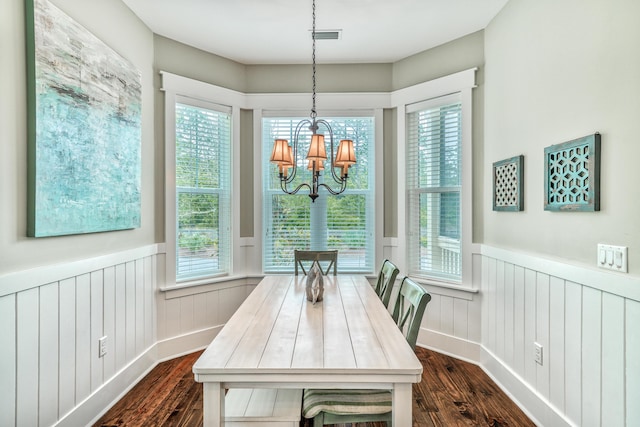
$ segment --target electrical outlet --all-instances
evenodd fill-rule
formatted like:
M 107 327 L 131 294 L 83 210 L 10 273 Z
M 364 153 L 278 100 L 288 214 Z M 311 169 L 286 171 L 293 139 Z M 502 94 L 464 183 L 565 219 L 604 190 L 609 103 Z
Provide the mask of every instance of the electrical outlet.
M 107 336 L 104 336 L 99 339 L 98 347 L 99 345 L 99 350 L 98 355 L 100 358 L 105 356 L 105 355 L 107 352 Z
M 543 349 L 542 345 L 536 342 L 534 342 L 534 356 L 535 362 L 541 365 L 543 365 Z

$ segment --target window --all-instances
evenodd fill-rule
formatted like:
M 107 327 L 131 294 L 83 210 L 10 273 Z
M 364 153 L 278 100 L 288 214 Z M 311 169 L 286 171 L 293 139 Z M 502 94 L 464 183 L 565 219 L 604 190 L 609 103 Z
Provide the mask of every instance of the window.
M 206 277 L 228 272 L 230 268 L 230 187 L 231 118 L 230 109 L 210 103 L 179 97 L 175 105 L 175 149 L 176 257 L 176 281 Z
M 292 272 L 294 267 L 294 249 L 307 250 L 318 250 L 335 249 L 339 251 L 338 266 L 339 272 L 374 272 L 374 175 L 374 117 L 325 118 L 334 132 L 335 150 L 340 139 L 353 139 L 358 163 L 350 168 L 347 191 L 337 196 L 330 195 L 325 189 L 320 189 L 318 198 L 313 204 L 305 187 L 297 195 L 287 195 L 281 190 L 276 168 L 268 162 L 274 139 L 278 138 L 292 140 L 292 135 L 301 118 L 289 117 L 264 117 L 263 122 L 263 144 L 264 186 L 263 190 L 264 228 L 264 272 Z M 303 160 L 308 150 L 309 131 L 303 145 L 299 147 L 298 160 L 298 173 L 291 189 L 303 182 L 310 182 L 310 174 Z M 327 184 L 334 182 L 330 177 L 326 177 Z M 327 145 L 328 156 L 330 149 Z
M 452 281 L 460 281 L 462 275 L 461 238 L 462 140 L 462 105 L 459 95 L 452 95 L 412 105 L 407 107 L 407 173 L 408 261 L 411 274 L 427 276 Z

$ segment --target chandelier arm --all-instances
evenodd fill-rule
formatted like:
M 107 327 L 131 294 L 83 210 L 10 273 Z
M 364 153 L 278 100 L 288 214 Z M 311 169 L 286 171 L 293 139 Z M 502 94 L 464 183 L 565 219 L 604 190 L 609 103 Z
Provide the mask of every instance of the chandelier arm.
M 299 192 L 302 187 L 307 187 L 310 191 L 312 190 L 311 186 L 307 183 L 303 183 L 294 189 L 290 191 L 286 189 L 286 183 L 283 181 L 281 181 L 281 188 L 283 192 L 289 195 L 293 195 Z
M 327 184 L 323 183 L 318 184 L 319 188 L 321 186 L 325 188 L 330 194 L 334 195 L 338 195 L 342 193 L 346 190 L 346 181 L 345 179 L 339 190 L 334 190 L 330 187 Z

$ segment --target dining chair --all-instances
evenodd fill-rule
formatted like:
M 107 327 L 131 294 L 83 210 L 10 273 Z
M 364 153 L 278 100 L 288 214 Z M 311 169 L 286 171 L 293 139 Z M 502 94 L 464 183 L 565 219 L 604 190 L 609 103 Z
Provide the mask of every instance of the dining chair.
M 321 261 L 325 261 L 328 262 L 326 269 L 321 268 L 323 275 L 328 275 L 333 268 L 333 276 L 337 275 L 337 266 L 338 250 L 323 250 L 319 251 L 303 250 L 294 250 L 295 270 L 295 275 L 298 276 L 299 266 L 305 276 L 307 273 L 304 266 L 304 261 L 311 261 L 309 262 L 318 261 L 319 266 Z
M 366 422 L 386 422 L 389 427 L 392 421 L 392 394 L 390 390 L 378 390 L 374 389 L 356 390 L 334 389 L 304 389 L 302 415 L 306 418 L 314 418 L 314 427 L 318 427 L 329 424 L 336 424 Z M 415 349 L 418 334 L 424 313 L 431 296 L 425 289 L 406 276 L 401 284 L 392 317 L 402 332 L 411 348 Z
M 397 277 L 399 270 L 392 262 L 387 259 L 385 259 L 382 264 L 378 277 L 375 289 L 376 293 L 380 298 L 385 307 L 388 307 L 396 277 Z
M 396 300 L 392 317 L 404 335 L 411 348 L 415 350 L 418 335 L 427 304 L 431 299 L 431 295 L 420 285 L 407 276 L 405 276 L 401 284 L 397 299 Z

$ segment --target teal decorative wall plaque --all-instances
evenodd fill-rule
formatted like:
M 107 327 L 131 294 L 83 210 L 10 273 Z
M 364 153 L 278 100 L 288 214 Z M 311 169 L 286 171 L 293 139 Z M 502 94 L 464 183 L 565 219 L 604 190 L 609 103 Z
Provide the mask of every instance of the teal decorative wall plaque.
M 524 207 L 524 155 L 514 157 L 493 163 L 493 210 L 498 211 L 522 211 Z
M 546 191 L 544 209 L 551 211 L 599 211 L 600 207 L 599 199 L 600 187 L 600 133 L 594 134 L 545 148 L 545 187 Z
M 141 139 L 141 80 L 139 72 L 129 62 L 52 4 L 45 0 L 27 0 L 26 15 L 27 34 L 28 126 L 28 236 L 38 237 L 85 233 L 135 228 L 140 226 Z

